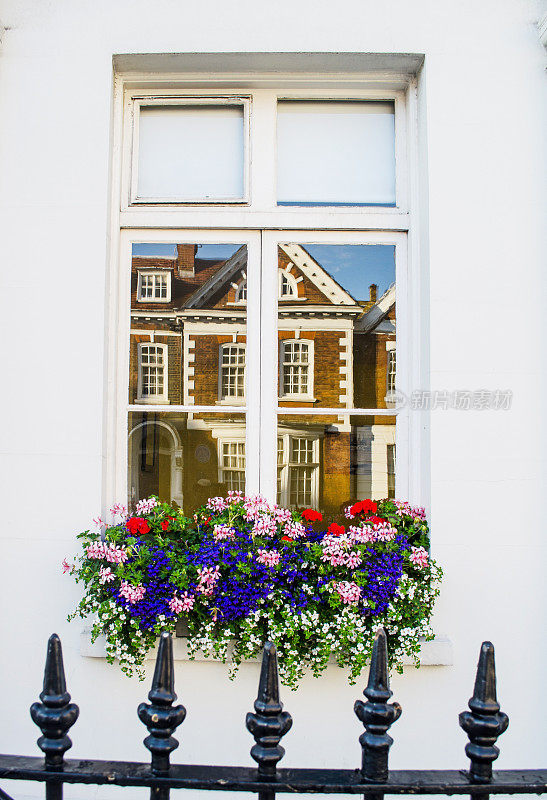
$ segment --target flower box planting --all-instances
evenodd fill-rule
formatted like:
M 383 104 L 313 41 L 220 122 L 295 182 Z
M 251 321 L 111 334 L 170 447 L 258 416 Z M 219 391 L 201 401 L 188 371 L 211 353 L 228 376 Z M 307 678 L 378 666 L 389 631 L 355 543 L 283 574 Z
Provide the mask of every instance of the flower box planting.
M 396 500 L 362 501 L 346 509 L 346 525 L 324 523 L 321 513 L 309 508 L 298 512 L 270 504 L 262 498 L 232 492 L 226 497 L 213 497 L 191 517 L 154 497 L 138 502 L 134 516 L 118 505 L 111 509 L 113 521 L 108 525 L 99 520 L 99 531 L 79 534 L 82 550 L 73 562 L 63 561 L 63 568 L 84 586 L 84 595 L 70 618 L 93 616 L 92 639 L 105 634 L 108 661 L 118 660 L 123 673 L 143 676 L 143 661 L 162 631 L 174 631 L 179 620 L 186 622 L 190 658 L 199 652 L 229 662 L 232 677 L 243 660 L 258 656 L 267 640 L 277 644 L 282 681 L 293 689 L 307 670 L 319 677 L 332 656 L 353 683 L 370 658 L 376 630 L 382 625 L 389 635 L 391 667 L 401 671 L 403 658 L 410 656 L 418 662 L 421 641 L 434 638 L 429 623 L 443 572 L 429 555 L 429 535 L 424 510 Z

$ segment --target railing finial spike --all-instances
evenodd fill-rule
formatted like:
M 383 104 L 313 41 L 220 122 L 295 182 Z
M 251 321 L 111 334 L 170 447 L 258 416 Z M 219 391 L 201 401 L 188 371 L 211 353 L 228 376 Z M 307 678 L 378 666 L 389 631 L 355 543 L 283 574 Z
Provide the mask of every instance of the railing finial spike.
M 279 683 L 276 647 L 272 642 L 266 642 L 264 646 L 257 698 L 254 704 L 255 713 L 249 712 L 246 717 L 246 726 L 255 739 L 256 744 L 251 748 L 251 755 L 258 764 L 258 773 L 261 778 L 275 780 L 277 763 L 283 756 L 285 752 L 283 747 L 279 743 L 281 739 L 290 729 L 292 725 L 292 718 L 289 713 L 283 711 L 283 706 L 279 698 Z
M 170 633 L 164 631 L 160 637 L 151 690 L 148 697 L 151 702 L 157 702 L 172 703 L 178 698 L 174 690 L 174 664 L 172 640 Z
M 150 703 L 141 703 L 138 707 L 137 712 L 140 719 L 148 729 L 149 734 L 144 740 L 144 744 L 152 754 L 151 765 L 152 773 L 156 775 L 167 775 L 170 765 L 169 761 L 170 753 L 179 746 L 179 742 L 172 735 L 178 726 L 182 723 L 186 716 L 186 709 L 181 705 L 173 706 L 177 696 L 174 690 L 174 669 L 172 637 L 170 633 L 162 632 L 160 639 L 151 690 L 148 695 Z
M 497 700 L 495 660 L 494 645 L 486 640 L 481 647 L 474 687 L 474 693 L 468 704 L 471 711 L 464 711 L 459 716 L 459 724 L 468 735 L 470 742 L 465 746 L 465 751 L 470 760 L 470 778 L 473 783 L 489 783 L 492 778 L 492 764 L 499 754 L 499 750 L 495 744 L 499 736 L 507 729 L 509 722 L 508 716 L 500 710 L 500 706 Z
M 387 661 L 387 637 L 384 628 L 380 627 L 376 632 L 369 671 L 369 677 L 367 687 L 364 692 L 369 700 L 374 700 L 378 696 L 385 697 L 386 702 L 391 697 L 392 693 L 389 688 L 389 681 Z
M 272 703 L 279 704 L 279 687 L 277 657 L 275 645 L 271 642 L 266 642 L 264 646 L 257 700 L 262 704 Z
M 398 703 L 387 703 L 392 695 L 389 684 L 387 649 L 387 638 L 384 628 L 380 627 L 376 633 L 372 653 L 368 683 L 364 691 L 367 701 L 356 700 L 354 707 L 355 713 L 364 726 L 366 731 L 359 738 L 362 748 L 362 777 L 367 782 L 385 782 L 388 778 L 388 761 L 389 749 L 394 740 L 386 733 L 392 724 L 400 717 L 402 710 Z
M 42 692 L 39 694 L 41 702 L 33 703 L 30 709 L 31 718 L 44 734 L 37 740 L 39 748 L 44 752 L 46 769 L 55 770 L 60 770 L 63 766 L 64 753 L 72 746 L 72 742 L 67 733 L 79 716 L 79 709 L 77 705 L 70 702 L 71 697 L 66 688 L 66 683 L 63 660 L 61 641 L 57 634 L 52 634 L 49 638 L 48 642 Z

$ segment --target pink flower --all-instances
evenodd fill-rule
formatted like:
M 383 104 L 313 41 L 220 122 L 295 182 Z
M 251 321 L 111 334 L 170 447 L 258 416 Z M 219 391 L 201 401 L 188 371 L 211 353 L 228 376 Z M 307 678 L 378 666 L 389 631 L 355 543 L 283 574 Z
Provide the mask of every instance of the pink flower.
M 259 549 L 257 559 L 258 562 L 267 566 L 272 567 L 278 564 L 280 560 L 280 553 L 274 550 L 270 551 L 263 549 Z
M 360 565 L 362 561 L 361 556 L 356 551 L 352 551 L 346 555 L 345 560 L 346 565 L 350 568 L 354 569 Z
M 215 540 L 224 540 L 233 539 L 236 533 L 236 529 L 232 528 L 225 524 L 214 525 L 213 533 Z
M 71 568 L 72 570 L 72 565 L 68 563 L 67 559 L 65 558 L 62 562 L 62 573 L 70 572 Z
M 93 518 L 93 523 L 98 527 L 106 526 L 106 524 L 102 519 L 101 517 L 96 517 L 98 518 Z
M 252 521 L 256 519 L 258 515 L 264 512 L 271 512 L 271 507 L 267 500 L 260 495 L 250 496 L 244 498 L 245 517 L 248 521 Z
M 102 559 L 106 557 L 107 545 L 103 542 L 94 542 L 86 547 L 86 554 L 87 558 L 94 559 Z
M 426 513 L 424 507 L 412 507 L 408 502 L 404 501 L 394 500 L 394 502 L 397 508 L 397 512 L 398 516 L 408 515 L 414 517 L 415 521 L 426 521 Z
M 282 525 L 291 521 L 292 519 L 292 512 L 288 509 L 279 507 L 275 507 L 273 510 L 274 520 L 275 518 L 276 523 Z
M 169 607 L 174 613 L 178 613 L 190 611 L 193 607 L 196 599 L 185 591 L 180 598 L 174 595 L 169 602 Z
M 333 587 L 339 595 L 344 603 L 349 604 L 354 604 L 358 602 L 361 596 L 361 589 L 355 582 L 347 581 L 342 581 L 338 582 L 333 582 Z
M 138 502 L 136 506 L 136 516 L 141 516 L 141 515 L 150 513 L 158 504 L 158 501 L 153 497 L 147 499 L 143 499 Z
M 228 504 L 224 497 L 213 497 L 208 500 L 206 505 L 208 509 L 217 512 L 221 512 L 226 508 Z
M 143 598 L 146 591 L 145 587 L 142 585 L 134 586 L 126 581 L 122 581 L 119 591 L 119 595 L 123 597 L 132 605 L 139 601 Z
M 423 568 L 427 567 L 428 563 L 428 554 L 426 550 L 422 547 L 412 547 L 411 552 L 409 556 L 410 561 L 418 568 Z
M 128 555 L 124 548 L 118 548 L 112 543 L 108 545 L 104 542 L 94 542 L 86 547 L 86 556 L 91 559 L 104 559 L 111 563 L 119 564 L 124 562 L 128 559 Z
M 285 524 L 283 530 L 284 535 L 292 539 L 296 539 L 305 536 L 306 530 L 302 524 L 298 522 L 291 521 Z
M 214 567 L 203 567 L 198 569 L 198 581 L 197 592 L 206 596 L 209 596 L 213 594 L 214 588 L 216 583 L 220 577 L 220 570 L 218 566 Z
M 251 533 L 252 536 L 267 536 L 271 537 L 275 535 L 277 528 L 276 522 L 274 518 L 265 515 L 261 515 L 255 519 Z
M 243 493 L 239 490 L 228 490 L 227 503 L 234 504 L 243 501 Z
M 126 507 L 120 504 L 116 503 L 117 504 L 114 504 L 110 510 L 110 514 L 114 516 L 118 515 L 122 517 L 126 515 L 127 511 Z
M 115 579 L 115 575 L 109 567 L 101 567 L 99 571 L 99 583 L 104 584 L 112 581 Z

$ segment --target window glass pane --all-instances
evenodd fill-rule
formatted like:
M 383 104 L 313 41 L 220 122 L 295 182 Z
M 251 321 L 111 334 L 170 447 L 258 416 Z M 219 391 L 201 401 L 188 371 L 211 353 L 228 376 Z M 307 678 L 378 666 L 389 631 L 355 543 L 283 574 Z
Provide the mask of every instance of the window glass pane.
M 295 508 L 311 507 L 321 511 L 327 520 L 345 522 L 344 509 L 357 500 L 391 498 L 395 497 L 395 417 L 348 415 L 337 416 L 280 414 L 278 419 L 277 500 L 280 505 Z
M 244 115 L 242 105 L 224 106 L 183 105 L 185 106 L 141 106 L 139 118 L 138 175 L 138 197 L 143 199 L 192 200 L 207 200 L 238 199 L 244 196 Z
M 278 246 L 278 265 L 281 287 L 283 276 L 287 275 L 295 289 L 294 295 L 280 296 L 278 302 L 279 401 L 281 406 L 299 405 L 329 408 L 391 408 L 395 402 L 396 360 L 395 246 L 389 245 L 335 245 L 286 243 Z
M 278 165 L 277 178 L 277 196 L 279 204 L 316 205 L 395 205 L 395 141 L 394 108 L 392 103 L 313 101 L 280 101 L 278 105 L 277 132 Z
M 134 411 L 128 415 L 128 475 L 129 507 L 133 509 L 136 502 L 153 494 L 165 501 L 174 501 L 187 513 L 204 504 L 210 496 L 225 496 L 229 490 L 244 490 L 246 458 L 245 445 L 245 414 L 240 414 L 141 412 Z
M 242 299 L 240 287 L 247 279 L 247 247 L 234 244 L 144 244 L 133 244 L 131 284 L 131 313 L 129 403 L 158 403 L 188 405 L 242 404 L 245 399 L 246 367 L 246 289 Z

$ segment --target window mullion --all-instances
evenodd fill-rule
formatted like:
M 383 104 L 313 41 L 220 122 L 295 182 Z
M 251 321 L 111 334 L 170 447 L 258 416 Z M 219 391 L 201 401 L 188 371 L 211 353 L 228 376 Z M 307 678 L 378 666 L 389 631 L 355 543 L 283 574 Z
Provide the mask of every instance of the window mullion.
M 260 338 L 261 342 L 261 366 L 260 381 L 261 387 L 259 440 L 260 462 L 260 492 L 271 501 L 275 501 L 277 482 L 277 406 L 279 375 L 277 365 L 278 352 L 277 341 L 277 309 L 278 279 L 277 248 L 274 242 L 277 234 L 262 232 L 262 243 L 261 273 L 262 277 Z

